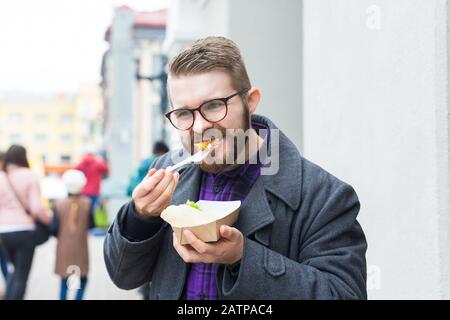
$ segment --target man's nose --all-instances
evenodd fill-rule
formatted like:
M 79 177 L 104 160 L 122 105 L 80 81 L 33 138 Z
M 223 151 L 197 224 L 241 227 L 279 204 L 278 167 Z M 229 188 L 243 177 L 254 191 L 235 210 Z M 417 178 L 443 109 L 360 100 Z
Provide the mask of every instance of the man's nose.
M 205 130 L 210 128 L 213 127 L 213 123 L 210 122 L 204 119 L 202 115 L 201 115 L 199 111 L 195 111 L 194 114 L 194 118 L 193 131 L 198 134 L 202 134 Z

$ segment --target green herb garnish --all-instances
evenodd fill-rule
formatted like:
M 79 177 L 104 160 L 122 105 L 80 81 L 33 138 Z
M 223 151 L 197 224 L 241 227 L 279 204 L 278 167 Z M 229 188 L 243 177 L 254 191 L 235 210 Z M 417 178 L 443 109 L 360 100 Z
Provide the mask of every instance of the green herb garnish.
M 193 201 L 187 200 L 185 204 L 194 208 L 200 211 L 202 211 L 202 210 L 198 204 L 197 204 Z

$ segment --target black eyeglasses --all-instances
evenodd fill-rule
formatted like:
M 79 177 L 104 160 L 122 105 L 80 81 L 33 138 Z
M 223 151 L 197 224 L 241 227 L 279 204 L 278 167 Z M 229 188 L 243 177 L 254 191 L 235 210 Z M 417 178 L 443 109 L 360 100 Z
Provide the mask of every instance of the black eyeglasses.
M 226 117 L 228 110 L 228 106 L 227 104 L 230 99 L 238 95 L 240 95 L 249 90 L 250 89 L 244 89 L 224 98 L 219 98 L 210 100 L 203 103 L 195 109 L 191 109 L 183 108 L 173 110 L 165 114 L 165 115 L 169 120 L 174 127 L 180 130 L 189 130 L 194 124 L 195 117 L 193 112 L 198 111 L 205 120 L 209 122 L 214 123 L 218 122 L 222 120 Z

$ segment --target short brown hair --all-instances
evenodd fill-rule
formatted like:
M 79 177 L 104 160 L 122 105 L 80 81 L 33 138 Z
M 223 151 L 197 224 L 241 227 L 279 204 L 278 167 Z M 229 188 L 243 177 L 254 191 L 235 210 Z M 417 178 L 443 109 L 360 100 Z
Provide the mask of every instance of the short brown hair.
M 224 37 L 207 37 L 196 41 L 191 45 L 184 49 L 174 57 L 169 64 L 169 71 L 170 75 L 177 76 L 201 73 L 216 70 L 222 70 L 229 74 L 231 78 L 232 84 L 235 90 L 250 89 L 251 85 L 239 48 L 233 41 Z

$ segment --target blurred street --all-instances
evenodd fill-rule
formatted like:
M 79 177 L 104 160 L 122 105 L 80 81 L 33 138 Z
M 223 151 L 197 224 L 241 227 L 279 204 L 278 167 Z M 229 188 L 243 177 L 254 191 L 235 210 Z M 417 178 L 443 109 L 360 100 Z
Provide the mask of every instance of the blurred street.
M 54 274 L 56 242 L 54 237 L 47 242 L 37 248 L 34 258 L 25 299 L 28 300 L 58 300 L 60 285 L 60 278 Z M 127 291 L 117 288 L 111 281 L 107 273 L 103 257 L 103 245 L 104 237 L 89 236 L 90 262 L 90 271 L 85 296 L 85 300 L 135 300 L 142 298 L 136 290 Z M 0 277 L 0 288 L 4 292 L 4 285 L 3 278 Z
M 127 291 L 118 289 L 112 282 L 107 272 L 103 256 L 104 236 L 90 234 L 86 245 L 85 231 L 88 225 L 82 220 L 87 210 L 86 206 L 70 197 L 75 194 L 89 197 L 91 202 L 89 223 L 102 233 L 112 222 L 117 211 L 129 198 L 132 191 L 157 155 L 153 153 L 156 142 L 169 142 L 168 123 L 163 122 L 167 106 L 165 65 L 168 60 L 161 47 L 165 38 L 168 4 L 166 0 L 145 1 L 139 0 L 102 0 L 87 4 L 73 1 L 44 0 L 38 4 L 27 0 L 7 3 L 0 13 L 0 41 L 5 49 L 0 60 L 0 171 L 3 174 L 3 160 L 11 147 L 24 148 L 30 170 L 38 179 L 40 187 L 35 189 L 40 198 L 34 203 L 58 231 L 61 250 L 56 252 L 57 241 L 54 237 L 36 248 L 24 296 L 25 300 L 59 300 L 61 279 L 55 272 L 56 261 L 66 261 L 68 252 L 79 262 L 72 264 L 83 270 L 87 269 L 86 257 L 89 256 L 89 273 L 84 299 L 92 300 L 113 299 L 142 299 L 137 290 Z M 85 178 L 81 190 L 70 191 L 62 178 L 64 174 L 76 168 Z M 65 225 L 72 228 L 76 221 L 76 231 L 82 236 L 64 240 L 64 217 L 73 217 Z M 0 218 L 0 228 L 15 228 L 20 209 L 14 212 L 14 222 Z M 58 216 L 54 203 L 70 199 L 70 206 Z M 25 23 L 16 25 L 5 12 L 18 12 Z M 12 201 L 0 197 L 0 216 L 5 213 L 4 206 Z M 22 58 L 17 52 L 33 53 L 33 62 L 27 64 L 28 58 Z M 31 36 L 34 40 L 21 47 L 17 41 Z M 0 274 L 0 296 L 5 293 L 5 280 Z M 65 265 L 57 270 L 70 274 Z M 74 293 L 69 290 L 67 299 L 73 299 Z M 4 263 L 7 259 L 4 254 L 0 260 Z M 22 292 L 13 298 L 22 299 Z M 15 32 L 4 32 L 11 27 Z M 5 172 L 11 169 L 5 165 Z M 27 210 L 32 205 L 26 203 Z M 14 270 L 10 263 L 10 273 Z

